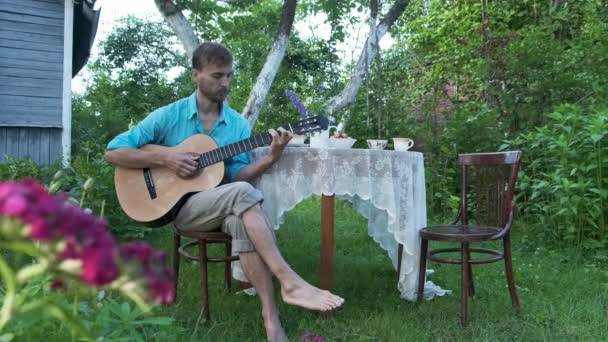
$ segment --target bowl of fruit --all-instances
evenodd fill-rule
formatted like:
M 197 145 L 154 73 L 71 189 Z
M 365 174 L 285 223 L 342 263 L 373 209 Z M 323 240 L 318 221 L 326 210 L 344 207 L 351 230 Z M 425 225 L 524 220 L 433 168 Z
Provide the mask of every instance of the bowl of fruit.
M 331 136 L 329 145 L 331 148 L 342 149 L 348 149 L 352 148 L 352 147 L 356 141 L 356 139 L 351 138 L 345 133 L 337 133 L 332 138 Z

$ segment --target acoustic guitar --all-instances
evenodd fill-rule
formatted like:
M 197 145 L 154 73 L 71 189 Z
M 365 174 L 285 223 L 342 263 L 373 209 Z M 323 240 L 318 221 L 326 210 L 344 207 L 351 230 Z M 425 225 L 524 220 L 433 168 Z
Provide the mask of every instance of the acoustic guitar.
M 265 132 L 234 143 L 219 147 L 212 137 L 202 134 L 193 135 L 174 147 L 168 147 L 151 144 L 143 145 L 140 149 L 146 151 L 159 151 L 179 153 L 188 153 L 193 152 L 199 154 L 197 171 L 192 177 L 182 178 L 166 167 L 145 168 L 127 168 L 117 166 L 115 170 L 115 187 L 119 202 L 125 213 L 134 220 L 153 226 L 163 225 L 171 221 L 175 213 L 187 198 L 193 193 L 207 190 L 219 185 L 224 176 L 224 165 L 223 160 L 258 147 L 269 145 L 272 141 L 271 135 Z M 282 127 L 294 134 L 302 134 L 328 129 L 328 119 L 323 116 L 315 116 L 291 123 Z

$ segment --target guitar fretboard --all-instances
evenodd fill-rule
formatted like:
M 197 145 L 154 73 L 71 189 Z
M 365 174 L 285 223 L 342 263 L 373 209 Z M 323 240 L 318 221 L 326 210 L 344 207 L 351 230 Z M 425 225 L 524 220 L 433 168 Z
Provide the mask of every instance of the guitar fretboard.
M 199 156 L 198 167 L 200 169 L 219 162 L 241 153 L 249 151 L 258 147 L 269 145 L 272 141 L 272 136 L 268 133 L 261 133 L 246 139 L 230 144 L 224 146 L 204 153 Z

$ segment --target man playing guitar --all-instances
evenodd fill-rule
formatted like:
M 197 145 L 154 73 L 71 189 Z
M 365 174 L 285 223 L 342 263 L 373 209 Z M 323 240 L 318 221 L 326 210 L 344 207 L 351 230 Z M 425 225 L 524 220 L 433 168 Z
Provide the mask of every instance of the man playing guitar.
M 174 224 L 180 230 L 215 230 L 219 228 L 233 237 L 233 250 L 239 254 L 243 271 L 258 293 L 262 307 L 262 316 L 269 341 L 287 341 L 286 337 L 280 322 L 273 292 L 272 275 L 276 276 L 280 283 L 282 299 L 287 303 L 312 310 L 327 311 L 335 309 L 343 304 L 344 299 L 329 292 L 312 286 L 291 269 L 278 250 L 273 230 L 261 209 L 262 194 L 247 183 L 262 173 L 276 161 L 293 135 L 284 129 L 269 130 L 272 140 L 268 154 L 261 160 L 251 164 L 246 153 L 236 155 L 225 160 L 225 183 L 217 187 L 190 195 L 174 218 Z M 233 58 L 229 50 L 220 44 L 207 42 L 200 45 L 194 52 L 192 58 L 192 76 L 197 85 L 196 93 L 154 111 L 138 124 L 116 137 L 108 144 L 105 157 L 108 162 L 123 168 L 144 168 L 164 167 L 169 169 L 182 179 L 190 178 L 197 170 L 197 153 L 175 153 L 163 151 L 147 151 L 138 149 L 147 143 L 173 147 L 194 134 L 206 134 L 213 138 L 220 147 L 249 137 L 251 132 L 247 121 L 224 102 L 230 90 L 230 81 L 233 74 Z

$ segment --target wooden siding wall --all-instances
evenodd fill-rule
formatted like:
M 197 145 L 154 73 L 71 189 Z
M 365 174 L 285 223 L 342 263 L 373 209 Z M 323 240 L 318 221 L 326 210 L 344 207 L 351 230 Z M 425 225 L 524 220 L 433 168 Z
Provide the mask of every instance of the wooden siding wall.
M 64 0 L 0 0 L 0 162 L 4 161 L 6 154 L 16 158 L 30 157 L 38 163 L 49 164 L 61 156 L 62 99 L 63 89 Z
M 9 157 L 22 159 L 29 158 L 39 164 L 49 164 L 57 160 L 61 160 L 61 155 L 62 151 L 61 140 L 62 130 L 57 128 L 12 127 L 0 127 L 0 144 L 3 148 L 0 158 L 0 163 L 5 162 Z

